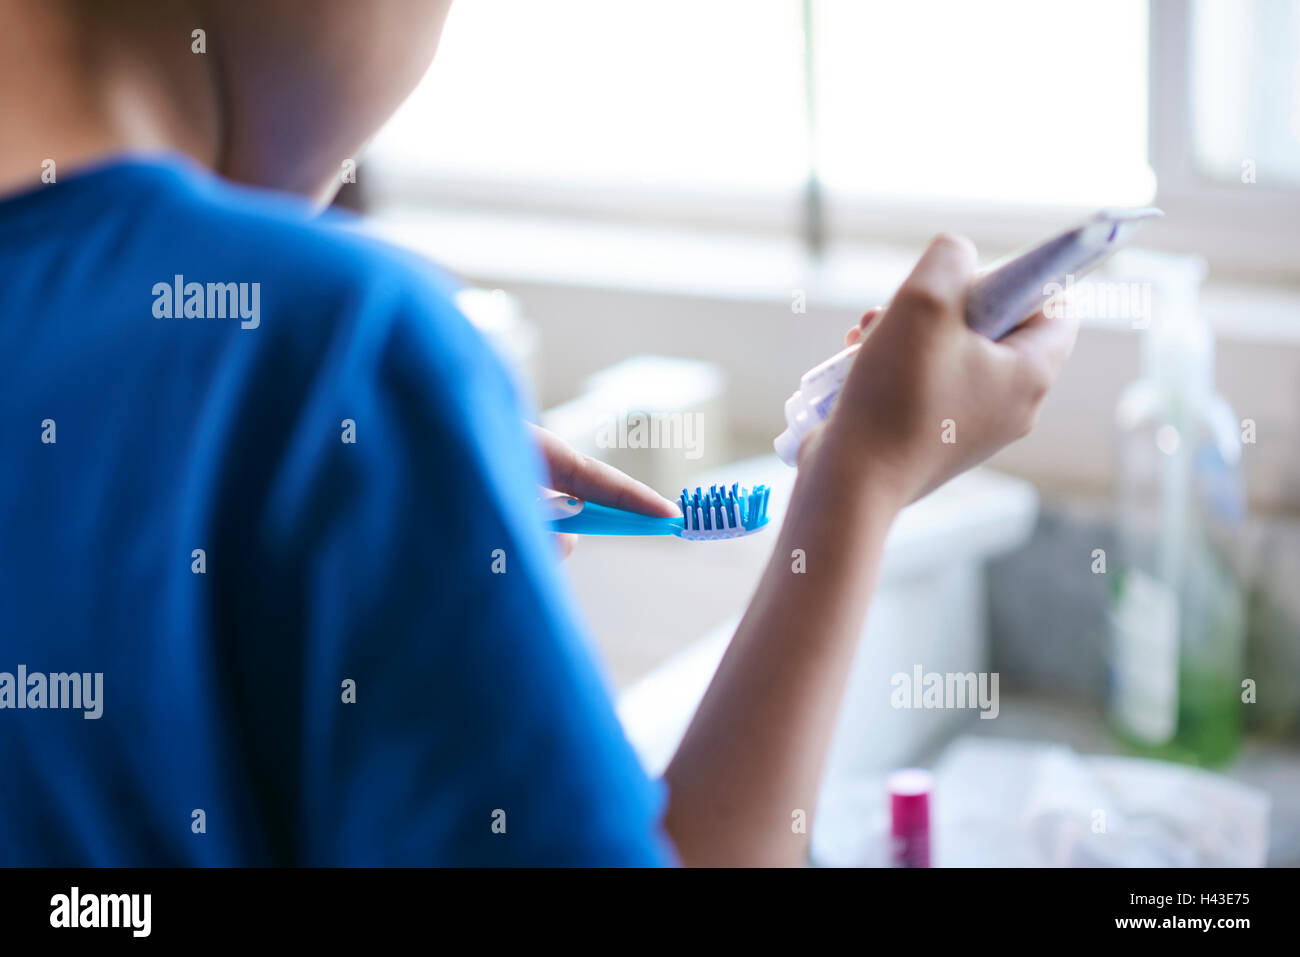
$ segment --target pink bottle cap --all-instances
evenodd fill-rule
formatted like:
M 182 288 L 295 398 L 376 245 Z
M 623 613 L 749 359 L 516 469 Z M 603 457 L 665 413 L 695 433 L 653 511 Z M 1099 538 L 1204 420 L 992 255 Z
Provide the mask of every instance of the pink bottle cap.
M 890 797 L 892 854 L 893 865 L 901 867 L 930 867 L 930 798 L 934 788 L 934 778 L 930 772 L 919 769 L 906 769 L 890 774 L 885 785 Z

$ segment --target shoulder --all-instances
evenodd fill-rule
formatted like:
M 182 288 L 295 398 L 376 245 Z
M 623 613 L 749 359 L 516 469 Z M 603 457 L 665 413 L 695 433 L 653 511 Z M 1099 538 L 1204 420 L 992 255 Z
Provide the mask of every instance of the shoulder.
M 177 263 L 188 283 L 244 283 L 256 287 L 259 313 L 247 337 L 260 342 L 260 350 L 299 350 L 325 357 L 331 350 L 354 348 L 353 359 L 378 358 L 377 350 L 399 341 L 426 361 L 457 368 L 495 365 L 483 340 L 464 317 L 455 302 L 462 283 L 432 263 L 366 233 L 361 219 L 342 213 L 317 214 L 304 202 L 281 193 L 236 185 L 204 172 L 188 171 L 176 177 L 153 211 L 165 220 L 184 254 Z
M 323 500 L 304 493 L 315 487 L 323 497 L 358 496 L 381 488 L 403 501 L 414 499 L 416 479 L 442 482 L 443 465 L 435 459 L 481 460 L 487 468 L 490 448 L 509 446 L 506 433 L 522 434 L 520 394 L 501 359 L 464 316 L 455 300 L 461 284 L 424 259 L 365 234 L 356 218 L 327 213 L 318 216 L 305 203 L 268 191 L 238 186 L 192 170 L 170 176 L 131 221 L 148 238 L 163 277 L 182 276 L 185 283 L 247 284 L 256 319 L 165 324 L 172 370 L 189 370 L 223 464 L 256 460 L 274 464 L 274 473 L 261 477 L 281 522 L 307 521 Z M 176 253 L 157 256 L 159 237 L 169 237 Z
M 272 397 L 303 415 L 322 405 L 367 405 L 376 412 L 399 414 L 407 428 L 460 430 L 469 405 L 486 405 L 504 414 L 519 415 L 520 402 L 515 385 L 496 353 L 462 313 L 455 298 L 464 285 L 431 262 L 367 234 L 359 217 L 338 213 L 316 214 L 307 204 L 287 195 L 232 184 L 207 173 L 190 171 L 176 176 L 154 206 L 185 252 L 174 268 L 188 282 L 246 284 L 255 295 L 257 316 L 215 338 L 236 374 L 228 378 L 243 392 Z

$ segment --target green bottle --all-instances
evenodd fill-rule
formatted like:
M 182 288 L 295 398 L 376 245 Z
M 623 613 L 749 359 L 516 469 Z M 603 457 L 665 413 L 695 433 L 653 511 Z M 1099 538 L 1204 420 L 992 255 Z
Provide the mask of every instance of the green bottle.
M 1241 477 L 1242 429 L 1228 402 L 1214 391 L 1213 336 L 1197 305 L 1204 267 L 1200 259 L 1133 253 L 1128 258 L 1150 282 L 1149 322 L 1142 334 L 1142 376 L 1126 389 L 1117 408 L 1118 560 L 1110 578 L 1109 719 L 1119 737 L 1137 753 L 1205 766 L 1224 765 L 1237 753 L 1241 736 L 1245 606 L 1242 586 L 1226 557 L 1244 518 L 1245 502 Z

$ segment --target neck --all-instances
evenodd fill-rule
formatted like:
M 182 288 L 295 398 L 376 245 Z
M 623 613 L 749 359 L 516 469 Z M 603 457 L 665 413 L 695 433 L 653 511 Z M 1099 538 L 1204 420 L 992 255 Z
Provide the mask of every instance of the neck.
M 215 166 L 220 156 L 220 130 L 215 60 L 212 53 L 191 53 L 190 30 L 200 21 L 189 2 L 100 4 L 90 0 L 57 0 L 38 3 L 27 0 L 0 0 L 0 18 L 6 24 L 0 35 L 0 97 L 6 121 L 0 125 L 0 193 L 23 191 L 43 182 L 61 179 L 76 169 L 122 153 L 183 152 L 205 166 Z

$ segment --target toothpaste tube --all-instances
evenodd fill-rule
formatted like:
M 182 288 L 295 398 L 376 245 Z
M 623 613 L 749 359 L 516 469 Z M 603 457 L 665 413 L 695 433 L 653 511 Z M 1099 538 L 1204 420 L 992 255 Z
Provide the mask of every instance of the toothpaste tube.
M 1074 228 L 989 267 L 975 278 L 966 298 L 966 322 L 974 330 L 997 341 L 1038 310 L 1050 294 L 1069 279 L 1077 279 L 1098 266 L 1127 241 L 1143 221 L 1163 215 L 1159 210 L 1147 208 L 1130 210 L 1103 210 Z M 785 403 L 786 429 L 774 440 L 774 449 L 785 465 L 796 466 L 798 449 L 809 432 L 828 418 L 860 346 L 854 344 L 809 370 L 801 378 L 799 387 Z

